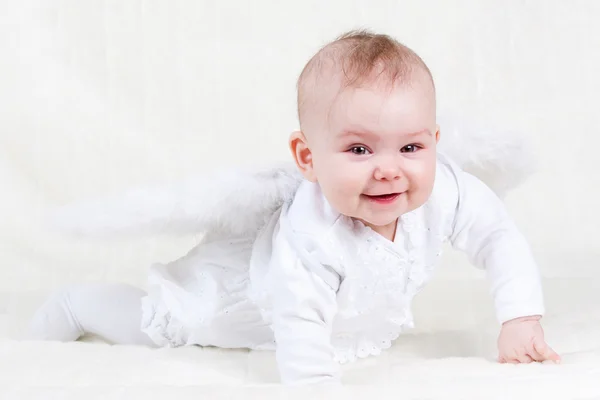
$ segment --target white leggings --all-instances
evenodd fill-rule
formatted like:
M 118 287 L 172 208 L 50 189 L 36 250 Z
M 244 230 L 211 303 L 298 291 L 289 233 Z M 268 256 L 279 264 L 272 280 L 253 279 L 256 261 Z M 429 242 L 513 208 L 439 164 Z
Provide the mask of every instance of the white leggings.
M 34 315 L 27 333 L 27 338 L 33 340 L 68 341 L 76 340 L 85 334 L 93 334 L 113 344 L 132 344 L 156 347 L 149 337 L 141 331 L 141 321 L 142 313 L 141 300 L 145 295 L 144 290 L 125 284 L 102 284 L 92 283 L 71 286 L 59 291 L 52 295 Z

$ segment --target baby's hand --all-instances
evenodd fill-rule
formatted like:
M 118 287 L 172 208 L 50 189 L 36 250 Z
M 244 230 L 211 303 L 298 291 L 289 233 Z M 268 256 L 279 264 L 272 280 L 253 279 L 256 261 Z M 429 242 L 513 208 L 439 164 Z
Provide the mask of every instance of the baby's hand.
M 505 322 L 502 327 L 498 340 L 499 357 L 498 361 L 502 363 L 523 363 L 540 362 L 548 360 L 558 363 L 560 362 L 560 356 L 550 348 L 544 339 L 544 333 L 539 320 L 540 316 L 532 316 L 530 317 L 524 317 Z

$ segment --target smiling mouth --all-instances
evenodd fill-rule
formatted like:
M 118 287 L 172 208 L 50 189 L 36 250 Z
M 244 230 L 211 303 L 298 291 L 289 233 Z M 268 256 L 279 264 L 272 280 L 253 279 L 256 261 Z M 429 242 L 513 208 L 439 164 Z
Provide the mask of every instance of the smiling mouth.
M 390 194 L 374 195 L 370 195 L 364 194 L 365 197 L 371 201 L 378 203 L 385 204 L 390 203 L 397 199 L 402 193 L 388 193 Z

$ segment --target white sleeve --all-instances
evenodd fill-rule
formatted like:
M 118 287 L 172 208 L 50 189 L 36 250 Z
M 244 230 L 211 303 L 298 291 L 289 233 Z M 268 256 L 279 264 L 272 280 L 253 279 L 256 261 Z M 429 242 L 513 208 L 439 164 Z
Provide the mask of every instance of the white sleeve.
M 483 183 L 473 176 L 455 168 L 454 173 L 458 187 L 458 203 L 452 229 L 450 240 L 454 248 L 464 251 L 475 266 L 485 269 L 491 284 L 491 292 L 494 300 L 497 318 L 500 323 L 523 316 L 542 315 L 544 311 L 542 288 L 538 268 L 526 240 L 509 216 L 502 201 Z
M 297 250 L 282 234 L 276 236 L 272 256 L 270 273 L 273 285 L 269 290 L 272 303 L 272 323 L 276 344 L 276 356 L 282 383 L 293 384 L 338 383 L 340 376 L 340 366 L 334 359 L 333 348 L 331 344 L 331 328 L 334 317 L 337 311 L 336 290 L 327 280 L 333 276 L 326 266 L 317 263 L 318 258 L 313 258 L 307 251 L 301 258 Z

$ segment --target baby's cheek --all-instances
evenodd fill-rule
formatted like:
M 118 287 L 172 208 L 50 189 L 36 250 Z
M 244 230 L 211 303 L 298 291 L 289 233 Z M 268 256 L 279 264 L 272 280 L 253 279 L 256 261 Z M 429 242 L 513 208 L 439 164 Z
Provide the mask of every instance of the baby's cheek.
M 365 186 L 368 180 L 368 174 L 358 166 L 350 164 L 333 164 L 329 166 L 329 185 L 336 187 L 337 191 L 346 195 L 360 193 L 362 193 Z
M 431 193 L 431 189 L 425 185 L 419 184 L 420 185 L 411 186 L 408 199 L 410 204 L 408 206 L 413 209 L 417 208 L 424 204 L 429 198 Z
M 345 214 L 350 210 L 353 200 L 356 196 L 353 192 L 351 184 L 345 176 L 337 174 L 328 174 L 325 179 L 320 179 L 319 183 L 324 194 L 331 206 L 337 211 Z
M 435 177 L 435 169 L 428 168 L 424 168 L 412 175 L 411 174 L 409 185 L 410 190 L 413 194 L 416 201 L 426 201 L 429 197 L 433 189 Z

